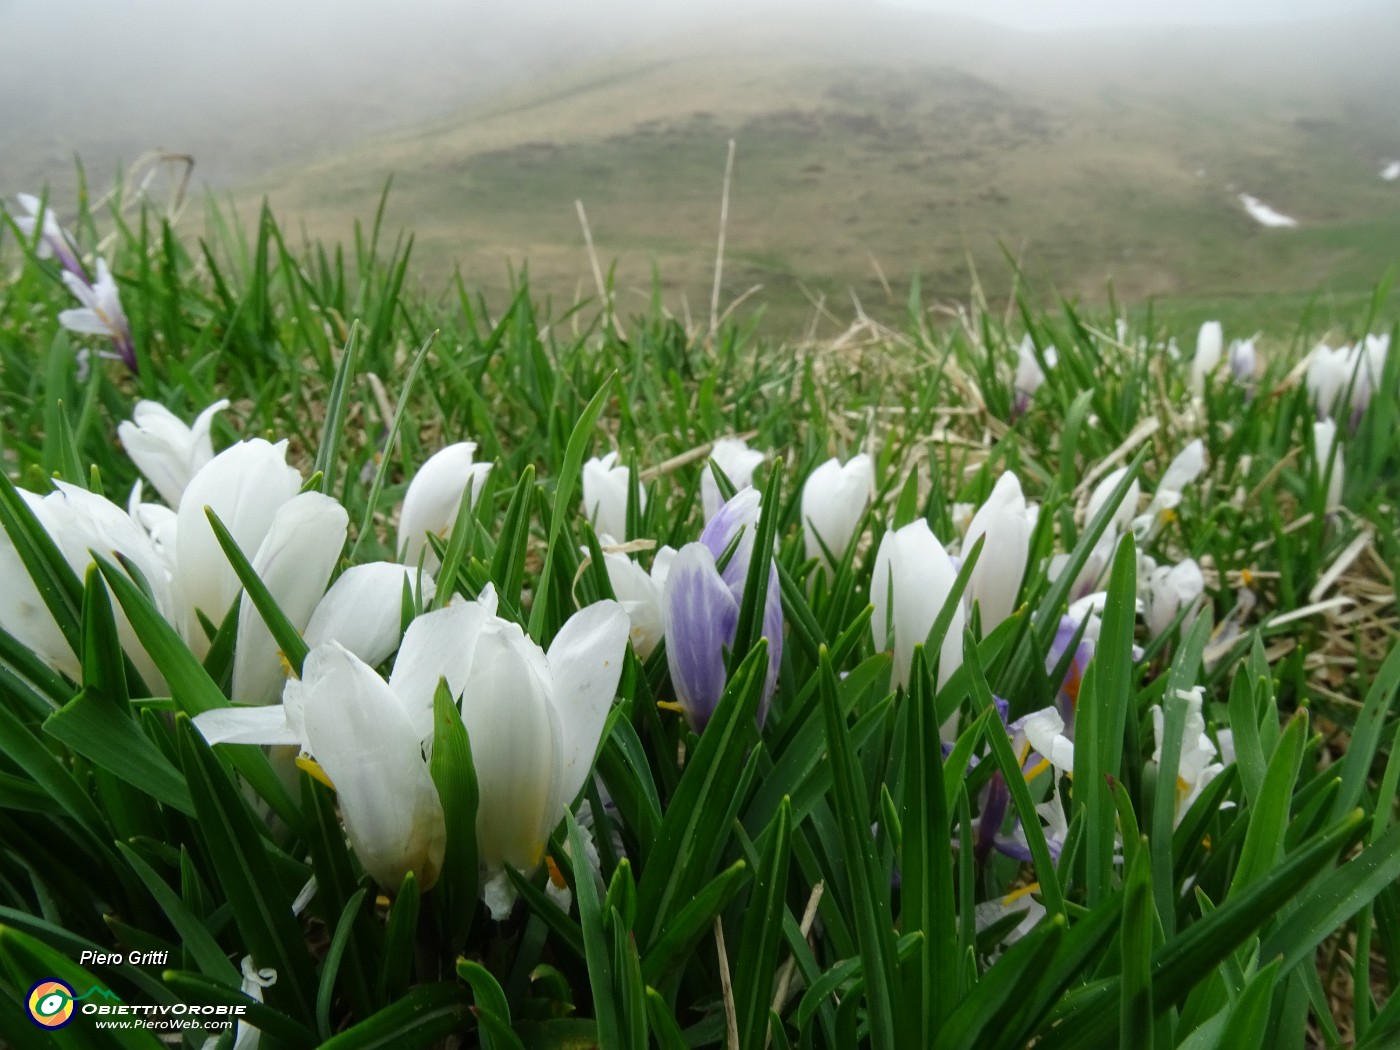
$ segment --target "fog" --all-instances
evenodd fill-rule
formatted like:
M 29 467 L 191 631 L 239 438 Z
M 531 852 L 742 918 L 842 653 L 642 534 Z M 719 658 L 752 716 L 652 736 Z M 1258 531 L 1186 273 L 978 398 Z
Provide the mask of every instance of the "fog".
M 664 5 L 636 0 L 534 0 L 521 4 L 469 4 L 451 0 L 150 0 L 0 0 L 0 193 L 45 182 L 58 187 L 71 181 L 74 156 L 80 155 L 96 182 L 148 150 L 159 148 L 195 155 L 200 179 L 218 187 L 452 114 L 472 104 L 623 52 L 648 51 L 709 34 L 727 45 L 784 39 L 772 26 L 792 27 L 791 39 L 825 40 L 818 53 L 829 59 L 866 25 L 926 12 L 931 26 L 988 20 L 1010 28 L 982 34 L 968 49 L 986 55 L 1008 50 L 1007 62 L 1023 62 L 1046 44 L 1042 34 L 1082 34 L 1093 27 L 1211 25 L 1334 16 L 1342 7 L 1319 0 L 1183 0 L 1169 5 L 1141 0 L 1074 0 L 1054 5 L 1038 0 L 831 0 L 817 5 L 780 0 L 682 0 Z M 951 34 L 933 27 L 927 37 L 934 45 Z

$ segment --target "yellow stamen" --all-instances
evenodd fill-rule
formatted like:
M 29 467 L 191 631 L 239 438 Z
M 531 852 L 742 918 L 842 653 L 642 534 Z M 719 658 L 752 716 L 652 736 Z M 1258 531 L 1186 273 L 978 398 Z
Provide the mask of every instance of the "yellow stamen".
M 1240 573 L 1240 578 L 1242 585 L 1249 587 L 1253 586 L 1255 579 L 1254 574 L 1248 569 L 1242 569 Z
M 1051 764 L 1049 760 L 1044 758 L 1034 767 L 1025 773 L 1025 779 L 1027 783 L 1031 783 L 1040 775 L 1050 768 Z
M 296 766 L 306 772 L 332 790 L 335 790 L 335 786 L 319 764 L 311 757 L 303 753 L 298 756 L 295 761 Z
M 657 705 L 660 709 L 677 713 L 683 714 L 684 710 L 683 706 L 677 702 L 667 701 L 658 701 Z
M 1211 839 L 1209 835 L 1207 835 L 1203 838 L 1202 843 L 1203 847 L 1208 850 L 1212 848 Z
M 1025 886 L 1017 889 L 1002 898 L 1001 903 L 1003 907 L 1007 906 L 1024 897 L 1040 890 L 1040 886 L 1038 882 L 1033 882 Z
M 567 889 L 567 884 L 562 872 L 552 857 L 547 856 L 543 859 L 548 870 L 549 878 L 555 887 L 559 889 Z
M 1159 522 L 1164 525 L 1171 523 L 1177 520 L 1178 516 L 1175 510 L 1171 508 L 1164 508 L 1159 513 Z

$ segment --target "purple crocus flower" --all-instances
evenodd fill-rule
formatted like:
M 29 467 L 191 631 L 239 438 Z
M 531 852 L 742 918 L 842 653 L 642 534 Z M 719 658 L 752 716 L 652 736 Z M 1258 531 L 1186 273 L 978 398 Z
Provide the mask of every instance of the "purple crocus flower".
M 112 339 L 116 351 L 98 351 L 98 357 L 120 360 L 134 373 L 138 368 L 130 324 L 121 303 L 117 285 L 104 259 L 99 256 L 96 263 L 97 279 L 90 284 L 67 270 L 61 275 L 65 284 L 83 306 L 60 312 L 59 322 L 66 329 L 82 334 L 102 336 Z
M 33 238 L 37 230 L 39 235 L 34 251 L 39 259 L 56 258 L 63 268 L 81 280 L 85 285 L 91 283 L 87 273 L 78 257 L 75 244 L 71 235 L 60 225 L 51 209 L 47 208 L 39 198 L 29 194 L 18 194 L 20 206 L 29 214 L 15 218 L 15 225 L 26 238 Z
M 1066 734 L 1072 739 L 1075 712 L 1084 675 L 1094 652 L 1094 643 L 1090 635 L 1090 629 L 1086 628 L 1077 645 L 1062 680 L 1054 684 L 1057 690 L 1056 705 L 1066 725 Z M 1080 631 L 1082 619 L 1071 615 L 1061 617 L 1045 661 L 1046 673 L 1053 675 L 1063 660 Z
M 720 701 L 727 679 L 724 655 L 734 645 L 741 601 L 754 547 L 761 497 L 755 489 L 744 489 L 724 505 L 703 530 L 699 542 L 687 544 L 676 553 L 667 576 L 662 598 L 668 665 L 679 704 L 693 730 L 702 732 Z M 770 566 L 764 610 L 763 635 L 768 640 L 769 666 L 758 716 L 760 726 L 764 720 L 775 686 L 781 658 L 783 620 L 776 564 Z M 738 543 L 723 571 L 718 568 L 718 561 L 738 537 Z

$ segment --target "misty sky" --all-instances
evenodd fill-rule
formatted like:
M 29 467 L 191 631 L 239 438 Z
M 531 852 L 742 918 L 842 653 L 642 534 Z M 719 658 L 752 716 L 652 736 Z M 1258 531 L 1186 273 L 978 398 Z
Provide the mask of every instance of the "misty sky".
M 1034 29 L 1081 28 L 1097 26 L 1147 25 L 1210 25 L 1234 23 L 1279 21 L 1328 15 L 1369 5 L 1363 0 L 1170 0 L 988 0 L 873 0 L 887 5 L 923 10 L 942 11 L 983 18 L 1019 28 Z

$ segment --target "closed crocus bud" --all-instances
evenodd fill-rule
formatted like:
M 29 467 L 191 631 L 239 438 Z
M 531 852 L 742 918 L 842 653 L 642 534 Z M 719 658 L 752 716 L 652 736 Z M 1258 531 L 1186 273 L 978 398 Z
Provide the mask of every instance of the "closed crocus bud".
M 400 560 L 410 566 L 418 565 L 421 557 L 424 567 L 435 572 L 440 563 L 425 537 L 430 533 L 446 539 L 457 517 L 464 493 L 471 488 L 471 505 L 474 506 L 491 468 L 491 463 L 474 463 L 475 442 L 461 442 L 442 449 L 427 460 L 415 475 L 405 495 L 398 531 Z
M 371 666 L 378 666 L 399 647 L 402 634 L 404 587 L 412 587 L 420 603 L 432 600 L 435 592 L 434 580 L 425 574 L 418 594 L 418 575 L 416 569 L 396 563 L 380 561 L 353 566 L 340 575 L 317 605 L 306 626 L 304 638 L 310 648 L 334 640 Z
M 724 505 L 702 532 L 700 542 L 684 545 L 670 561 L 663 592 L 667 656 L 672 683 L 689 724 L 698 733 L 703 731 L 719 702 L 726 684 L 725 651 L 734 646 L 740 607 L 754 547 L 754 537 L 760 513 L 760 497 L 756 490 L 746 489 Z M 768 644 L 769 667 L 759 712 L 760 726 L 765 718 L 781 662 L 783 618 L 777 571 L 770 554 L 762 633 Z M 738 536 L 734 552 L 721 573 L 716 563 Z
M 630 472 L 627 467 L 618 465 L 618 452 L 611 452 L 601 458 L 591 459 L 582 466 L 583 510 L 598 534 L 618 540 L 627 540 L 627 512 L 630 487 Z M 645 493 L 639 488 L 639 511 L 644 511 L 646 502 Z
M 266 536 L 249 561 L 283 614 L 296 630 L 303 632 L 326 591 L 328 581 L 347 539 L 348 514 L 338 501 L 315 491 L 297 495 L 277 510 Z M 286 677 L 284 658 L 260 613 L 246 593 L 241 598 L 232 672 L 232 697 L 237 703 L 273 704 L 281 694 Z
M 666 579 L 676 550 L 663 546 L 655 555 L 650 573 L 623 553 L 604 552 L 605 564 L 614 595 L 627 614 L 630 624 L 630 639 L 638 657 L 646 661 L 664 636 L 665 624 L 662 601 Z
M 1152 569 L 1147 580 L 1147 599 L 1145 603 L 1145 617 L 1150 637 L 1156 638 L 1166 631 L 1181 610 L 1191 608 L 1204 593 L 1204 578 L 1195 559 L 1187 559 L 1173 566 L 1160 566 Z
M 974 515 L 962 544 L 962 551 L 969 552 L 978 539 L 985 536 L 984 545 L 968 585 L 967 600 L 980 606 L 982 630 L 987 634 L 1013 613 L 1028 559 L 1032 520 L 1018 480 L 1014 473 L 1006 471 L 998 480 L 989 498 Z
M 1230 373 L 1235 382 L 1247 385 L 1254 381 L 1257 364 L 1257 356 L 1254 338 L 1231 341 L 1228 358 Z
M 751 486 L 753 472 L 765 459 L 764 453 L 749 448 L 744 440 L 736 438 L 723 438 L 715 441 L 709 458 L 716 464 L 733 485 L 736 492 Z M 702 507 L 706 522 L 714 517 L 725 503 L 708 462 L 702 472 L 701 483 Z
M 854 539 L 855 531 L 871 502 L 874 488 L 874 463 L 869 455 L 860 452 L 843 466 L 836 458 L 826 460 L 810 474 L 802 490 L 801 510 L 807 559 L 821 559 L 830 580 L 836 567 L 827 559 L 827 552 L 839 562 Z
M 1326 344 L 1318 344 L 1309 355 L 1305 376 L 1305 381 L 1319 419 L 1331 418 L 1338 410 L 1340 398 L 1349 380 L 1344 351 L 1334 350 Z
M 1318 480 L 1327 479 L 1326 509 L 1331 512 L 1341 505 L 1344 476 L 1343 449 L 1338 441 L 1336 424 L 1330 419 L 1314 423 L 1314 440 L 1315 466 Z
M 1206 378 L 1214 372 L 1221 362 L 1223 351 L 1223 330 L 1220 321 L 1207 321 L 1202 324 L 1198 334 L 1195 356 L 1193 360 L 1191 379 L 1192 392 L 1199 396 L 1204 392 Z
M 908 685 L 915 645 L 924 645 L 935 620 L 947 601 L 957 577 L 951 559 L 923 519 L 885 533 L 878 549 L 871 584 L 871 598 L 873 605 L 872 628 L 876 648 L 893 651 L 892 686 L 901 687 Z M 964 616 L 961 604 L 955 609 L 946 635 L 941 641 L 938 684 L 940 689 L 961 665 Z
M 1014 408 L 1014 415 L 1019 416 L 1026 411 L 1034 395 L 1046 378 L 1045 371 L 1036 355 L 1034 342 L 1028 333 L 1022 340 L 1018 348 L 1018 362 L 1014 380 L 1015 403 Z M 1057 352 L 1054 346 L 1046 346 L 1042 352 L 1045 367 L 1054 368 L 1057 363 Z
M 192 426 L 187 426 L 165 406 L 153 401 L 139 401 L 133 411 L 133 420 L 118 423 L 118 435 L 127 454 L 171 509 L 178 508 L 184 490 L 196 473 L 214 457 L 210 431 L 214 416 L 229 406 L 228 399 L 221 399 L 201 412 Z
M 285 462 L 287 442 L 270 443 L 261 438 L 237 443 L 217 455 L 192 478 L 179 504 L 176 532 L 177 584 L 187 612 L 185 639 L 196 656 L 202 659 L 211 644 L 196 614 L 200 611 L 212 624 L 221 624 L 242 585 L 215 535 L 206 515 L 206 507 L 212 509 L 246 556 L 258 551 L 279 509 L 296 495 L 303 481 L 299 472 Z

